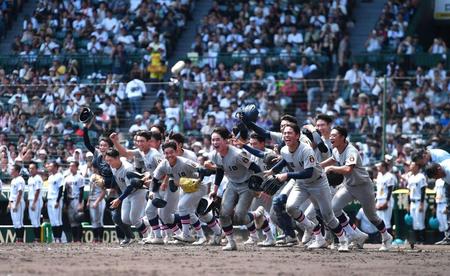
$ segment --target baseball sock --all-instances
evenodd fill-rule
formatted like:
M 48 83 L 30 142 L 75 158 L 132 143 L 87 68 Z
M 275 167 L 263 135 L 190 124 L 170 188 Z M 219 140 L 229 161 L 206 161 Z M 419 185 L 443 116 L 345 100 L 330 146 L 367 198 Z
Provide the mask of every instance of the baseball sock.
M 231 225 L 227 226 L 223 226 L 222 228 L 226 235 L 226 237 L 229 242 L 234 240 L 233 233 L 233 226 Z
M 98 232 L 99 228 L 92 228 L 93 237 L 93 241 L 94 243 L 98 242 Z
M 79 236 L 79 232 L 78 228 L 80 227 L 76 226 L 73 226 L 75 227 L 71 227 L 72 237 L 72 242 L 78 242 L 80 241 Z
M 156 238 L 162 238 L 161 229 L 159 223 L 158 217 L 156 217 L 154 218 L 149 220 L 149 223 L 152 228 L 154 234 Z
M 272 239 L 274 238 L 273 235 L 271 228 L 269 224 L 269 221 L 266 216 L 263 223 L 261 226 L 261 228 L 266 236 L 267 239 Z
M 341 215 L 337 217 L 342 227 L 348 236 L 351 236 L 356 234 L 355 230 L 352 227 L 349 223 L 349 221 L 344 213 L 341 214 Z
M 190 236 L 190 215 L 188 214 L 186 215 L 180 216 L 182 226 L 182 230 L 183 236 L 187 237 Z
M 178 235 L 182 234 L 182 232 L 179 227 L 177 223 L 173 222 L 175 223 L 173 223 L 169 225 L 166 226 L 170 227 L 166 230 L 168 234 L 168 235 L 172 235 L 174 234 Z
M 221 234 L 221 229 L 217 222 L 217 220 L 214 216 L 211 221 L 208 222 L 208 227 L 213 231 L 215 235 L 217 235 Z
M 39 242 L 40 240 L 40 227 L 35 227 L 33 228 L 34 234 L 34 241 L 35 241 Z
M 98 242 L 101 242 L 99 243 L 103 242 L 103 239 L 104 227 L 102 226 L 98 228 Z
M 251 238 L 255 240 L 258 240 L 258 236 L 257 234 L 255 225 L 253 221 L 250 222 L 250 223 L 246 225 L 247 228 L 249 232 Z
M 57 226 L 53 226 L 51 227 L 52 229 L 53 238 L 55 239 L 58 238 L 57 233 L 58 229 L 57 231 Z
M 379 222 L 376 226 L 380 233 L 381 233 L 382 239 L 382 240 L 386 240 L 389 236 L 389 234 L 386 228 L 383 220 L 380 221 L 382 222 Z
M 122 229 L 117 225 L 116 224 L 115 228 L 117 235 L 117 236 L 119 240 L 123 240 L 125 237 L 125 235 Z
M 205 236 L 203 230 L 201 226 L 200 220 L 196 219 L 198 220 L 193 224 L 193 226 L 196 232 L 198 238 L 204 238 Z

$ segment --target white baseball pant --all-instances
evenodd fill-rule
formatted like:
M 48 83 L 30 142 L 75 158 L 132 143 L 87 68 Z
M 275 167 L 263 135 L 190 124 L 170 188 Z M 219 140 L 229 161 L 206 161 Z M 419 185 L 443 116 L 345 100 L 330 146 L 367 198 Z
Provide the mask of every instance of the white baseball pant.
M 28 212 L 30 221 L 33 227 L 40 227 L 40 221 L 41 213 L 43 202 L 42 198 L 41 200 L 36 201 L 36 206 L 34 212 L 31 207 L 32 207 L 33 201 L 29 201 L 29 203 Z
M 16 205 L 16 202 L 12 202 L 11 205 L 12 205 L 10 210 L 11 218 L 13 223 L 13 227 L 16 228 L 22 228 L 23 226 L 23 219 L 25 207 L 25 202 L 22 200 L 19 204 L 19 205 L 16 211 L 13 211 L 13 209 Z
M 48 199 L 47 204 L 47 210 L 51 226 L 62 226 L 62 214 L 63 202 L 62 197 L 59 202 L 59 207 L 55 209 L 55 205 L 57 201 L 57 199 Z

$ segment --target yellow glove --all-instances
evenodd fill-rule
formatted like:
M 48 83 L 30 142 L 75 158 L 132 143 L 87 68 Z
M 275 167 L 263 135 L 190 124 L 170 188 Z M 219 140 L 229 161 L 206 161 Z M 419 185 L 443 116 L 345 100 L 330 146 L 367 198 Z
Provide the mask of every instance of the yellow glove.
M 179 181 L 179 185 L 183 190 L 186 193 L 192 193 L 197 191 L 201 184 L 200 180 L 193 178 L 181 177 Z

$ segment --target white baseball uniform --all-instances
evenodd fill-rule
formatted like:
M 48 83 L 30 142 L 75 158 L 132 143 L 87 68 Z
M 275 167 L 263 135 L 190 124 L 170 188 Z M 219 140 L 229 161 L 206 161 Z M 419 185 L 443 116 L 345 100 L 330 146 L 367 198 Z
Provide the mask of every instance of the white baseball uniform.
M 376 204 L 379 205 L 387 203 L 388 207 L 384 210 L 377 210 L 377 214 L 384 222 L 387 229 L 391 228 L 391 223 L 393 204 L 394 203 L 392 194 L 388 202 L 387 199 L 388 191 L 389 187 L 394 187 L 397 183 L 397 179 L 395 175 L 390 172 L 386 172 L 385 174 L 379 174 L 376 179 L 376 191 L 377 189 L 376 198 Z
M 448 230 L 448 225 L 447 214 L 443 212 L 446 210 L 447 206 L 448 200 L 446 196 L 446 185 L 450 185 L 447 183 L 442 179 L 437 179 L 435 183 L 435 189 L 436 193 L 435 200 L 437 208 L 436 209 L 436 216 L 439 222 L 439 230 L 440 232 L 444 232 Z
M 55 205 L 57 201 L 59 190 L 59 188 L 63 186 L 63 175 L 58 172 L 57 173 L 49 176 L 48 181 L 47 205 L 47 210 L 51 226 L 62 226 L 62 215 L 63 201 L 61 196 L 59 202 L 59 207 L 55 209 Z
M 11 209 L 10 211 L 13 224 L 14 228 L 22 228 L 23 226 L 23 216 L 25 207 L 24 194 L 25 184 L 25 180 L 21 177 L 23 176 L 18 176 L 11 180 L 11 188 L 10 192 L 9 201 L 11 204 Z M 16 210 L 12 210 L 16 207 L 17 203 L 17 199 L 20 191 L 22 191 L 22 196 Z
M 39 227 L 40 225 L 40 221 L 41 211 L 43 204 L 42 191 L 43 181 L 40 175 L 36 174 L 35 176 L 30 176 L 28 179 L 28 198 L 29 206 L 28 211 L 30 220 L 33 227 Z M 32 205 L 34 201 L 36 201 L 36 205 L 34 210 L 32 210 Z M 35 197 L 35 193 L 39 190 L 40 192 L 37 199 Z
M 409 175 L 408 180 L 407 188 L 409 189 L 409 196 L 411 201 L 410 206 L 410 213 L 413 218 L 413 230 L 425 230 L 425 217 L 427 206 L 426 199 L 424 203 L 423 211 L 419 211 L 420 202 L 421 196 L 421 189 L 427 186 L 427 182 L 424 174 L 418 173 L 414 175 L 413 174 Z

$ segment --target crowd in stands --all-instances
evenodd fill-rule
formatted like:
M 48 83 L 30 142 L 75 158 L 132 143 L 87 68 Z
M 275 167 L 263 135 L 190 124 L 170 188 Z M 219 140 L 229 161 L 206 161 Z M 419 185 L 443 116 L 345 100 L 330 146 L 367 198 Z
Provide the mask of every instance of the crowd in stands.
M 407 31 L 408 27 L 417 8 L 418 1 L 408 0 L 399 0 L 395 1 L 387 1 L 383 8 L 382 12 L 374 29 L 369 35 L 369 37 L 366 43 L 366 49 L 368 53 L 378 52 L 384 50 L 390 50 L 402 54 L 411 54 L 416 51 L 420 51 L 417 38 L 408 35 Z
M 191 48 L 199 57 L 208 57 L 204 60 L 211 68 L 215 68 L 220 60 L 225 56 L 243 60 L 249 69 L 282 64 L 284 70 L 288 68 L 290 58 L 303 55 L 308 57 L 319 56 L 327 57 L 328 63 L 325 67 L 331 67 L 332 62 L 336 61 L 341 40 L 345 37 L 348 27 L 352 25 L 351 16 L 352 1 L 338 0 L 332 1 L 306 1 L 298 2 L 268 1 L 216 1 L 200 27 Z
M 131 69 L 128 63 L 124 68 L 123 63 L 129 56 L 145 57 L 139 65 L 148 71 L 148 75 L 156 73 L 158 77 L 167 70 L 164 66 L 167 56 L 172 50 L 190 15 L 192 5 L 191 1 L 149 1 L 145 0 L 129 1 L 120 0 L 106 1 L 60 1 L 40 0 L 35 11 L 23 21 L 23 31 L 21 35 L 16 37 L 11 46 L 13 53 L 34 63 L 38 56 L 59 56 L 88 55 L 84 58 L 97 58 L 101 56 L 109 57 L 108 63 L 110 68 L 107 68 L 103 71 L 119 71 Z
M 213 7 L 200 28 L 192 50 L 209 57 L 206 63 L 186 59 L 186 66 L 180 73 L 180 85 L 144 85 L 141 80 L 149 79 L 148 72 L 136 63 L 128 71 L 111 71 L 94 84 L 82 84 L 82 69 L 76 58 L 62 59 L 55 55 L 49 67 L 40 69 L 31 61 L 22 62 L 11 72 L 0 71 L 1 88 L 0 95 L 4 100 L 0 112 L 1 144 L 9 148 L 1 160 L 2 172 L 6 173 L 5 165 L 16 160 L 28 161 L 46 156 L 64 163 L 76 150 L 82 135 L 77 117 L 82 106 L 90 106 L 96 115 L 96 121 L 92 128 L 94 134 L 117 129 L 123 118 L 130 117 L 134 122 L 128 126 L 130 134 L 155 124 L 163 124 L 168 133 L 183 131 L 188 138 L 187 146 L 208 152 L 210 143 L 208 137 L 215 126 L 222 125 L 230 129 L 237 124 L 236 111 L 245 104 L 256 103 L 260 112 L 257 124 L 267 129 L 277 129 L 281 116 L 286 113 L 294 114 L 306 122 L 311 121 L 316 113 L 326 113 L 334 116 L 335 124 L 346 126 L 358 142 L 366 164 L 382 159 L 380 143 L 381 139 L 384 81 L 378 78 L 374 69 L 367 65 L 362 69 L 356 64 L 348 70 L 343 71 L 343 80 L 325 80 L 320 67 L 305 51 L 313 44 L 320 45 L 324 42 L 320 34 L 327 29 L 336 30 L 333 53 L 339 64 L 346 61 L 343 52 L 349 52 L 345 36 L 351 5 L 345 1 L 327 1 L 316 3 L 291 4 L 287 6 L 275 0 L 266 6 L 262 0 L 253 6 L 243 1 L 233 1 L 227 5 L 219 1 Z M 434 147 L 448 147 L 450 105 L 448 95 L 449 83 L 442 63 L 433 68 L 418 68 L 415 76 L 409 79 L 398 67 L 391 68 L 388 75 L 394 79 L 387 82 L 386 104 L 388 117 L 386 123 L 387 151 L 400 161 L 410 158 L 410 149 L 422 144 Z M 189 16 L 189 4 L 181 8 L 157 3 L 137 5 L 134 0 L 129 7 L 120 8 L 122 1 L 96 2 L 87 7 L 84 2 L 78 7 L 52 6 L 52 1 L 40 1 L 36 12 L 23 27 L 31 25 L 32 38 L 53 40 L 60 52 L 55 33 L 62 32 L 62 20 L 57 20 L 51 35 L 42 35 L 43 26 L 52 26 L 47 20 L 56 16 L 54 9 L 58 9 L 58 16 L 75 21 L 88 15 L 86 25 L 95 28 L 100 24 L 91 24 L 91 15 L 96 18 L 109 13 L 118 18 L 118 33 L 108 33 L 107 38 L 113 41 L 115 36 L 120 34 L 124 18 L 139 17 L 139 10 L 151 8 L 159 16 L 158 8 L 165 7 L 169 14 L 174 10 L 186 20 Z M 211 59 L 210 52 L 235 54 L 244 51 L 251 53 L 252 47 L 273 51 L 290 47 L 302 50 L 303 58 L 284 57 L 286 68 L 278 72 L 268 72 L 252 57 L 248 66 L 236 62 L 229 66 L 220 60 Z M 150 93 L 157 94 L 158 98 L 153 107 L 142 107 L 139 102 Z M 74 39 L 75 28 L 69 23 L 66 38 Z M 391 10 L 401 11 L 406 8 L 387 3 Z M 293 40 L 297 31 L 303 42 L 295 44 Z M 76 33 L 89 38 L 92 31 Z M 163 32 L 156 26 L 153 31 L 161 36 Z M 131 50 L 120 43 L 123 52 L 127 53 Z M 134 32 L 139 26 L 139 21 L 134 20 Z M 30 51 L 40 51 L 22 43 Z M 281 34 L 272 33 L 281 26 Z M 38 42 L 30 46 L 41 47 Z M 101 31 L 107 30 L 100 23 Z M 180 99 L 181 85 L 184 92 Z M 218 25 L 217 32 L 211 27 Z M 40 26 L 35 30 L 33 24 Z

